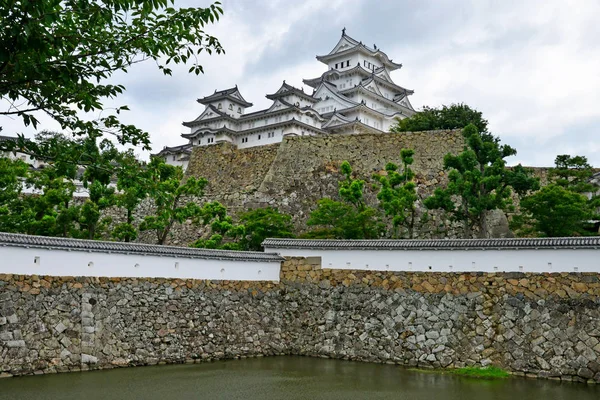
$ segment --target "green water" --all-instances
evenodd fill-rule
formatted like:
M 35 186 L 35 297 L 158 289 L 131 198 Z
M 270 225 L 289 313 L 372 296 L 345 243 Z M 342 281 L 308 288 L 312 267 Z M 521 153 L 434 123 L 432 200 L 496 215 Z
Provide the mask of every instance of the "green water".
M 396 366 L 299 357 L 272 357 L 252 359 L 223 361 L 201 364 L 129 368 L 101 371 L 20 377 L 0 380 L 0 399 L 46 400 L 145 399 L 258 399 L 262 400 L 283 399 L 326 399 L 331 400 L 342 399 L 471 400 L 550 400 L 555 399 L 600 400 L 600 385 L 593 385 L 515 378 L 493 381 L 459 377 L 453 375 L 412 371 Z

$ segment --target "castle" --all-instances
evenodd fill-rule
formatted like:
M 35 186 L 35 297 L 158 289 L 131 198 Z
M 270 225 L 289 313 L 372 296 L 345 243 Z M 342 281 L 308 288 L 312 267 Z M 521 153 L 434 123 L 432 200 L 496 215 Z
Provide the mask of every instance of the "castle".
M 204 110 L 197 118 L 183 123 L 191 132 L 180 135 L 189 142 L 183 145 L 163 148 L 156 156 L 163 157 L 168 164 L 187 167 L 192 147 L 227 142 L 239 148 L 245 148 L 281 142 L 284 136 L 311 136 L 324 134 L 387 133 L 396 120 L 412 116 L 415 112 L 408 98 L 414 92 L 394 83 L 389 72 L 402 68 L 402 64 L 395 63 L 375 45 L 371 48 L 347 35 L 344 28 L 340 40 L 328 54 L 315 57 L 329 69 L 319 77 L 302 81 L 314 90 L 310 94 L 285 82 L 277 91 L 266 96 L 273 103 L 269 108 L 252 112 L 246 112 L 253 105 L 245 99 L 237 86 L 229 89 L 218 91 L 197 101 L 205 106 Z

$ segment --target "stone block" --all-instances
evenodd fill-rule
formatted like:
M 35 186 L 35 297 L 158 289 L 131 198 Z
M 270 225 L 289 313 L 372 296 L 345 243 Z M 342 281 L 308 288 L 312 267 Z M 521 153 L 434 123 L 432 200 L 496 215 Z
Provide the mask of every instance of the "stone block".
M 81 356 L 81 363 L 84 364 L 94 364 L 98 363 L 98 358 L 94 356 L 87 354 L 82 353 Z
M 60 334 L 66 330 L 68 328 L 61 322 L 59 322 L 54 328 L 57 333 Z
M 18 322 L 18 318 L 16 314 L 12 314 L 12 315 L 6 317 L 8 323 L 10 324 L 14 324 Z
M 63 360 L 71 356 L 72 353 L 66 349 L 63 349 L 60 354 L 61 359 L 63 359 Z
M 586 368 L 580 368 L 577 372 L 578 376 L 579 376 L 585 379 L 592 379 L 594 376 L 594 374 L 590 369 Z
M 11 340 L 5 342 L 7 347 L 12 348 L 19 348 L 26 347 L 25 341 L 23 340 Z

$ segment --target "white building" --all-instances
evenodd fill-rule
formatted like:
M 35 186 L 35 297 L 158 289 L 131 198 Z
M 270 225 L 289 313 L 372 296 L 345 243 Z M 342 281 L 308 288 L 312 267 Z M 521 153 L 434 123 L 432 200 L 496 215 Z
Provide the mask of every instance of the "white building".
M 28 164 L 35 169 L 45 166 L 45 162 L 37 160 L 28 154 L 23 153 L 17 150 L 13 151 L 6 151 L 0 150 L 0 158 L 8 158 L 14 160 L 20 160 Z M 5 142 L 16 141 L 18 137 L 0 135 L 0 142 Z
M 327 70 L 319 77 L 304 80 L 304 84 L 312 88 L 312 94 L 283 82 L 278 91 L 265 96 L 273 102 L 269 108 L 253 112 L 247 110 L 253 105 L 245 99 L 237 87 L 218 91 L 197 101 L 206 107 L 196 119 L 182 123 L 191 131 L 181 135 L 189 141 L 187 145 L 165 148 L 156 155 L 164 158 L 168 164 L 182 165 L 182 158 L 188 157 L 192 146 L 205 146 L 223 142 L 235 144 L 239 148 L 243 148 L 281 142 L 284 136 L 291 135 L 299 136 L 325 134 L 348 134 L 366 132 L 388 132 L 396 120 L 412 116 L 415 112 L 408 98 L 414 92 L 395 84 L 389 73 L 400 68 L 401 64 L 395 63 L 382 51 L 375 46 L 369 47 L 347 35 L 343 28 L 341 38 L 328 54 L 316 58 L 327 66 Z

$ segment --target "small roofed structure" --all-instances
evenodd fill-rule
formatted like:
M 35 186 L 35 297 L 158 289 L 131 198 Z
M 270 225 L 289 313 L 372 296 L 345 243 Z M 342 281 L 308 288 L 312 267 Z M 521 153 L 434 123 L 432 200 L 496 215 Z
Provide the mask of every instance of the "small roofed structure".
M 181 166 L 185 171 L 187 168 L 192 150 L 192 146 L 189 142 L 188 144 L 178 146 L 170 147 L 165 146 L 161 151 L 151 156 L 155 157 L 159 157 L 164 159 L 165 163 L 172 165 Z

